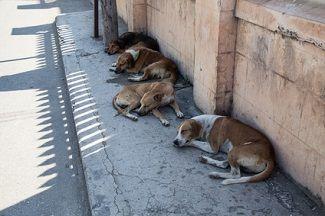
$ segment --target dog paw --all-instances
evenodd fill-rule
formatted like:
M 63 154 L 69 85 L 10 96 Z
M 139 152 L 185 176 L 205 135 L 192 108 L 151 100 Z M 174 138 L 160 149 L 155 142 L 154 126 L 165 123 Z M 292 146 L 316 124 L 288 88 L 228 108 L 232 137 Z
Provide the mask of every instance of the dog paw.
M 176 116 L 179 118 L 183 118 L 184 116 L 184 114 L 183 113 L 179 111 L 179 112 L 176 113 Z
M 232 179 L 226 179 L 222 181 L 221 184 L 223 185 L 227 185 L 232 184 Z
M 138 119 L 138 117 L 131 115 L 133 116 L 129 116 L 130 119 L 134 121 L 137 121 Z
M 116 68 L 115 67 L 111 67 L 110 66 L 109 71 L 116 71 Z
M 229 165 L 228 161 L 223 161 L 220 165 L 219 167 L 222 168 L 227 168 Z
M 136 77 L 128 77 L 129 82 L 130 81 L 134 81 L 132 82 L 138 81 Z
M 210 172 L 209 175 L 210 178 L 215 179 L 219 178 L 219 175 L 215 172 Z
M 161 123 L 165 126 L 169 126 L 170 124 L 166 119 L 162 119 L 164 120 L 161 120 Z
M 134 76 L 132 77 L 128 77 L 129 82 L 130 81 L 137 82 L 141 81 L 141 78 L 137 77 L 138 76 Z
M 205 156 L 200 156 L 199 159 L 200 162 L 203 163 L 207 163 L 208 160 L 207 159 Z
M 112 67 L 116 67 L 117 65 L 117 63 L 115 62 L 111 64 Z

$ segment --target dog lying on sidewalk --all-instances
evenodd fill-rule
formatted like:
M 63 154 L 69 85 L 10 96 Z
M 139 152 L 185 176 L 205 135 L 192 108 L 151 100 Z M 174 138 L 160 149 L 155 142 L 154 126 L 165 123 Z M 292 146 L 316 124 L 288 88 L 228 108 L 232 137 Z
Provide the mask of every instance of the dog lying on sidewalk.
M 201 115 L 185 121 L 179 126 L 178 133 L 174 141 L 174 145 L 178 147 L 189 146 L 195 147 L 210 153 L 217 153 L 219 150 L 223 152 L 227 153 L 227 160 L 223 161 L 216 160 L 206 156 L 201 156 L 199 161 L 221 168 L 227 168 L 229 164 L 231 169 L 230 173 L 220 172 L 212 172 L 208 175 L 213 178 L 225 178 L 222 182 L 223 185 L 248 182 L 256 182 L 261 181 L 270 176 L 275 165 L 275 159 L 273 147 L 270 142 L 263 134 L 249 126 L 237 120 L 228 117 L 213 115 Z M 247 177 L 241 177 L 240 167 L 249 172 L 256 173 L 255 175 Z M 203 139 L 205 142 L 198 141 L 195 139 Z
M 177 79 L 177 75 L 178 71 L 177 66 L 173 61 L 167 58 L 160 53 L 156 51 L 146 48 L 133 48 L 127 50 L 122 54 L 118 57 L 117 63 L 113 63 L 112 66 L 115 67 L 115 73 L 121 73 L 126 70 L 129 73 L 136 73 L 143 72 L 143 76 L 136 76 L 128 78 L 131 81 L 143 81 L 152 78 L 156 78 L 171 82 L 171 83 L 175 83 Z
M 162 106 L 169 105 L 173 108 L 178 118 L 182 118 L 184 115 L 180 110 L 175 97 L 175 91 L 172 83 L 168 82 L 155 82 L 151 83 L 145 83 L 129 85 L 124 86 L 122 90 L 114 97 L 112 103 L 114 107 L 118 112 L 120 114 L 135 121 L 139 118 L 132 114 L 130 112 L 140 106 L 140 108 L 136 111 L 140 115 L 144 115 L 150 112 L 159 119 L 164 126 L 168 126 L 169 122 L 165 118 L 160 112 L 158 108 Z
M 124 32 L 117 40 L 113 40 L 109 42 L 108 47 L 104 51 L 111 55 L 117 53 L 121 53 L 132 46 L 137 44 L 137 46 L 147 47 L 148 48 L 154 50 L 159 51 L 159 45 L 157 41 L 151 37 L 146 35 L 142 33 L 132 32 Z

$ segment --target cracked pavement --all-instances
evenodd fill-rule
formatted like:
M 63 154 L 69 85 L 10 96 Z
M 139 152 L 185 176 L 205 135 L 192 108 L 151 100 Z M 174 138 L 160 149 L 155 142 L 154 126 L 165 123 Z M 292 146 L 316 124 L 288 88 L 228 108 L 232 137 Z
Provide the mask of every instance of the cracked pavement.
M 171 108 L 167 107 L 160 109 L 170 122 L 170 127 L 165 127 L 152 115 L 141 117 L 136 123 L 119 115 L 115 117 L 116 111 L 111 104 L 113 96 L 121 89 L 123 85 L 128 83 L 126 74 L 118 75 L 109 71 L 109 66 L 115 61 L 117 56 L 109 56 L 105 53 L 102 41 L 91 38 L 92 24 L 92 11 L 70 14 L 58 17 L 56 22 L 73 111 L 91 207 L 92 215 L 322 215 L 321 209 L 303 193 L 278 170 L 273 175 L 268 181 L 252 184 L 247 184 L 224 186 L 220 184 L 221 180 L 209 179 L 208 173 L 218 168 L 199 163 L 198 157 L 204 153 L 196 149 L 190 148 L 179 149 L 172 146 L 172 141 L 176 133 L 176 128 L 181 121 L 177 119 Z M 192 87 L 185 87 L 177 90 L 177 96 L 181 109 L 187 118 L 200 114 L 192 99 Z M 125 27 L 120 23 L 120 32 L 126 31 Z M 216 157 L 224 157 L 224 155 L 217 155 Z

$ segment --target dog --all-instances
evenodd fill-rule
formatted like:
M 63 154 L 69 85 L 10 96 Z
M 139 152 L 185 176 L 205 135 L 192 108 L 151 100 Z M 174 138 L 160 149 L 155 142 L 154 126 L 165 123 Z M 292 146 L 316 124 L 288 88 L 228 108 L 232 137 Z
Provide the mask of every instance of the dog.
M 219 150 L 227 154 L 227 160 L 222 161 L 213 159 L 206 156 L 200 156 L 200 162 L 209 164 L 221 168 L 227 168 L 229 164 L 231 169 L 230 173 L 220 172 L 212 172 L 208 174 L 212 178 L 224 178 L 222 184 L 226 185 L 230 184 L 262 181 L 270 176 L 275 166 L 275 159 L 273 147 L 265 135 L 253 128 L 239 121 L 229 117 L 214 115 L 201 115 L 185 121 L 179 126 L 177 135 L 173 142 L 176 147 L 190 146 L 198 148 L 206 152 L 216 154 Z M 249 172 L 256 173 L 255 175 L 247 177 L 241 177 L 240 167 Z M 195 139 L 203 139 L 203 142 Z
M 159 45 L 157 41 L 151 37 L 146 35 L 142 33 L 130 32 L 124 32 L 117 40 L 113 40 L 109 42 L 108 47 L 104 50 L 110 55 L 123 52 L 127 49 L 134 45 L 145 47 L 154 50 L 159 51 Z
M 113 63 L 112 66 L 115 67 L 115 73 L 121 73 L 126 70 L 129 73 L 136 73 L 143 72 L 143 76 L 137 76 L 129 77 L 129 81 L 136 81 L 134 82 L 143 81 L 152 78 L 159 78 L 163 80 L 168 81 L 174 84 L 177 80 L 178 69 L 176 64 L 171 60 L 167 58 L 160 53 L 147 48 L 135 48 L 133 49 L 129 49 L 119 56 L 116 63 Z
M 150 112 L 159 119 L 164 126 L 168 126 L 169 122 L 165 118 L 160 112 L 158 108 L 162 106 L 169 105 L 173 108 L 178 118 L 181 118 L 185 115 L 181 112 L 176 100 L 175 95 L 175 91 L 172 83 L 168 82 L 155 82 L 151 83 L 145 83 L 128 85 L 124 86 L 122 90 L 114 97 L 112 103 L 114 107 L 118 112 L 120 114 L 135 121 L 138 120 L 137 116 L 130 113 L 130 112 L 138 107 L 141 107 L 136 111 L 140 115 L 144 115 Z

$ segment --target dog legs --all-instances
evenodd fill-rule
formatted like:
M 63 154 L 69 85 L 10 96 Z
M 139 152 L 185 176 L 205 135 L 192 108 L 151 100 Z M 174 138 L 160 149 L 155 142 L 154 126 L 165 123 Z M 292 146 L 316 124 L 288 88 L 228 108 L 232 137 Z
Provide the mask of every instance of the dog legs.
M 151 77 L 155 77 L 155 76 L 159 77 L 159 72 L 162 68 L 161 64 L 163 64 L 160 62 L 155 62 L 142 69 L 143 70 L 143 74 L 142 76 L 132 77 L 128 78 L 128 80 L 137 82 L 146 80 Z M 162 76 L 161 78 L 163 78 Z
M 215 153 L 212 149 L 209 143 L 195 140 L 193 140 L 188 146 L 196 147 L 197 148 L 203 151 L 210 153 Z
M 229 173 L 223 172 L 210 172 L 209 175 L 210 178 L 216 178 L 233 179 L 240 178 L 241 174 L 240 173 L 240 169 L 239 167 L 235 167 L 231 166 L 231 171 Z
M 138 119 L 138 117 L 130 113 L 130 112 L 136 108 L 140 105 L 139 101 L 134 101 L 130 103 L 130 104 L 121 114 L 130 119 L 134 121 L 137 121 Z
M 175 112 L 177 117 L 179 118 L 183 118 L 184 116 L 185 115 L 181 112 L 179 107 L 175 99 L 173 102 L 169 104 L 173 109 Z
M 168 120 L 165 119 L 165 118 L 160 111 L 156 108 L 157 109 L 153 109 L 152 112 L 152 114 L 158 118 L 164 126 L 169 126 L 169 124 Z
M 145 73 L 141 76 L 137 76 L 129 77 L 128 80 L 131 81 L 137 82 L 145 80 L 147 80 L 149 76 L 149 73 L 147 72 L 143 72 Z
M 221 168 L 227 168 L 229 164 L 228 165 L 228 160 L 221 161 L 217 160 L 214 159 L 206 156 L 200 156 L 199 158 L 200 162 L 212 165 L 213 166 L 215 166 Z

